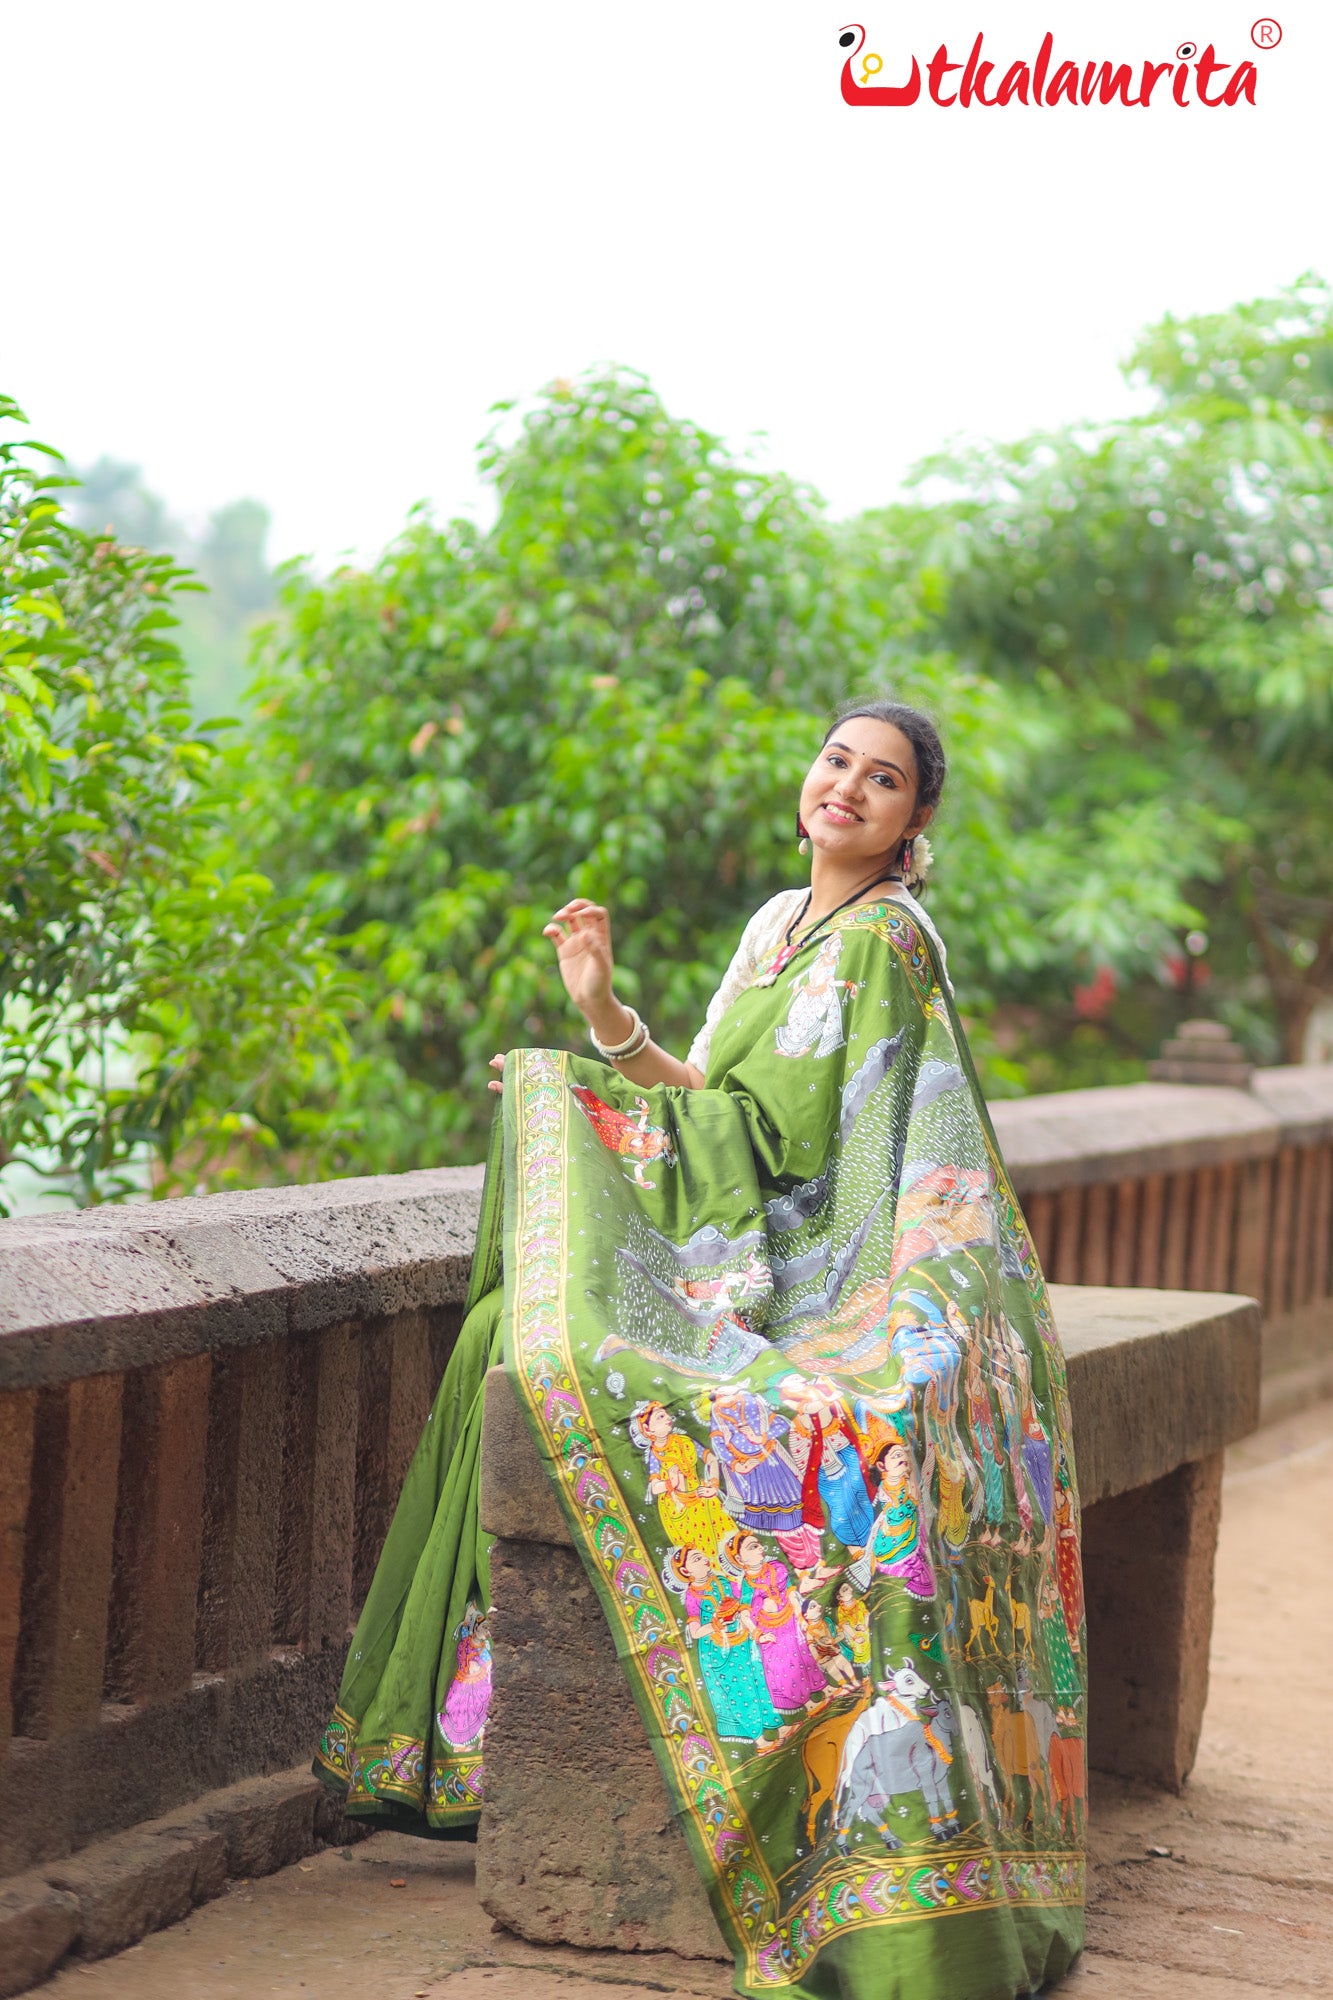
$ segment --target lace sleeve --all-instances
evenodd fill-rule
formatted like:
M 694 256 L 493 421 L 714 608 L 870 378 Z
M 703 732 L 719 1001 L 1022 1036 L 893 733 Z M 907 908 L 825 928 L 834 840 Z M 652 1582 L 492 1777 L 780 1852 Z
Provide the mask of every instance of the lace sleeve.
M 712 1035 L 718 1022 L 737 997 L 751 984 L 759 965 L 803 894 L 803 889 L 782 892 L 760 908 L 747 923 L 736 951 L 717 990 L 708 1005 L 704 1023 L 688 1051 L 686 1061 L 701 1073 L 706 1071 Z

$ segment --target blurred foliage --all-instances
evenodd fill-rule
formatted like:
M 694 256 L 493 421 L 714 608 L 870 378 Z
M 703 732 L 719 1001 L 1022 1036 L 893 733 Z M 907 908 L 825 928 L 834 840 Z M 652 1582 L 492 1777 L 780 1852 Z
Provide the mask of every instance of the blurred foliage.
M 277 895 L 233 845 L 211 781 L 217 758 L 207 730 L 191 727 L 184 663 L 175 642 L 176 605 L 193 580 L 169 558 L 79 530 L 60 508 L 69 483 L 56 452 L 11 432 L 23 415 L 9 398 L 0 398 L 0 1022 L 0 1214 L 19 1170 L 84 1203 L 142 1190 L 156 1162 L 159 1189 L 258 1177 L 253 1156 L 319 1143 L 302 1114 L 318 1064 L 338 1066 L 347 998 L 303 905 Z
M 122 544 L 154 552 L 173 552 L 179 562 L 190 568 L 204 588 L 192 592 L 177 605 L 178 643 L 188 668 L 188 691 L 193 712 L 202 719 L 235 716 L 244 710 L 250 640 L 257 620 L 275 607 L 278 580 L 265 555 L 271 520 L 267 509 L 255 499 L 241 499 L 213 511 L 201 535 L 194 537 L 144 483 L 140 467 L 104 456 L 81 472 L 66 501 L 73 521 L 91 532 L 107 532 Z
M 518 1043 L 585 1046 L 540 928 L 571 893 L 610 905 L 623 993 L 682 1054 L 750 911 L 804 873 L 794 852 L 793 803 L 831 707 L 847 694 L 889 691 L 935 712 L 951 759 L 931 896 L 991 1094 L 1129 1080 L 1185 1013 L 1216 1013 L 1263 1059 L 1299 1058 L 1314 1008 L 1333 999 L 1328 773 L 1333 762 L 1333 300 L 1307 278 L 1279 297 L 1149 329 L 1128 364 L 1156 399 L 1145 417 L 937 457 L 901 504 L 831 524 L 813 494 L 665 410 L 642 376 L 603 369 L 498 411 L 480 461 L 496 498 L 493 524 L 436 523 L 421 509 L 375 567 L 321 577 L 294 565 L 257 637 L 244 729 L 192 728 L 174 619 L 191 578 L 148 546 L 172 526 L 131 467 L 95 467 L 82 519 L 116 504 L 122 540 L 81 533 L 10 447 L 3 460 L 3 715 L 9 848 L 2 1139 L 53 1158 L 90 1199 L 127 1184 L 136 1150 L 156 1152 L 162 1185 L 394 1169 L 478 1157 L 489 1118 L 488 1057 Z M 244 502 L 217 515 L 198 557 L 233 620 L 262 619 L 270 591 L 263 509 Z
M 484 1066 L 493 1052 L 521 1043 L 583 1044 L 541 929 L 559 902 L 581 893 L 611 906 L 622 993 L 643 1006 L 660 1040 L 683 1054 L 748 914 L 804 871 L 794 852 L 794 803 L 830 706 L 846 693 L 888 686 L 937 713 L 953 766 L 937 907 L 970 1005 L 980 1013 L 1005 991 L 1078 970 L 1106 883 L 1158 950 L 1193 911 L 1141 861 L 1160 828 L 1152 798 L 1087 816 L 1078 798 L 1064 812 L 1014 810 L 1060 750 L 1060 720 L 1038 689 L 1026 696 L 922 641 L 928 617 L 914 576 L 886 568 L 879 532 L 829 526 L 811 493 L 731 456 L 713 436 L 668 414 L 640 376 L 605 371 L 555 386 L 520 418 L 507 409 L 482 455 L 499 503 L 490 531 L 418 517 L 373 572 L 294 577 L 263 647 L 256 730 L 237 762 L 237 806 L 265 873 L 318 905 L 361 984 L 358 1060 L 336 1113 L 349 1169 L 382 1170 L 477 1155 L 489 1111 Z M 1021 1088 L 1023 1076 L 981 1029 L 990 1086 Z
M 1179 943 L 1160 968 L 1195 1012 L 1201 997 L 1245 1034 L 1258 1055 L 1299 1061 L 1313 1008 L 1333 993 L 1333 900 L 1329 877 L 1333 751 L 1333 299 L 1324 283 L 1309 277 L 1279 296 L 1190 321 L 1165 320 L 1145 334 L 1128 365 L 1157 392 L 1158 407 L 1136 422 L 1050 435 L 932 460 L 919 471 L 925 501 L 871 517 L 888 574 L 914 583 L 926 608 L 921 644 L 947 648 L 1024 699 L 1035 692 L 1059 720 L 1028 795 L 1014 795 L 1019 823 L 1066 822 L 1079 811 L 1101 830 L 1099 858 L 1061 924 L 1087 982 L 1103 968 L 1130 975 L 1161 949 L 1156 925 L 1141 928 L 1140 877 L 1153 877 L 1164 923 L 1172 900 L 1198 914 L 1181 920 L 1207 948 L 1191 972 Z

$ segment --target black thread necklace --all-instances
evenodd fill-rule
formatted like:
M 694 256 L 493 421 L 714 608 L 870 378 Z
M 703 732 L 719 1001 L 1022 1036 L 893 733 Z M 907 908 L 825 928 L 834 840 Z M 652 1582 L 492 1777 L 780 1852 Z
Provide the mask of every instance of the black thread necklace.
M 840 913 L 869 894 L 871 890 L 886 883 L 902 883 L 902 874 L 887 874 L 855 892 L 818 921 L 807 935 L 793 942 L 793 934 L 808 911 L 813 893 L 812 888 L 808 891 L 802 904 L 789 923 L 783 936 L 783 944 L 767 972 L 755 984 L 772 985 L 801 950 L 813 940 Z

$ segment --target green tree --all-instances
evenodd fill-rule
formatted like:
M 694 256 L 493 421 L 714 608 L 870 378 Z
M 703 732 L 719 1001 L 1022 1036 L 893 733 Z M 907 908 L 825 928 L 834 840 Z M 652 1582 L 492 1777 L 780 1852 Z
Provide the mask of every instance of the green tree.
M 185 666 L 174 639 L 176 600 L 192 581 L 172 560 L 74 527 L 59 503 L 70 482 L 52 450 L 11 434 L 23 416 L 11 399 L 0 398 L 0 767 L 0 1213 L 18 1165 L 85 1203 L 140 1189 L 154 1167 L 157 1192 L 282 1170 L 282 1154 L 313 1143 L 308 1106 L 324 1068 L 336 1073 L 344 1042 L 335 965 L 302 906 L 283 900 L 231 843 L 212 781 L 218 757 L 208 730 L 191 726 Z
M 93 533 L 104 532 L 126 546 L 173 555 L 189 566 L 204 589 L 193 591 L 177 604 L 178 642 L 188 666 L 192 710 L 202 719 L 236 715 L 243 708 L 249 643 L 256 624 L 276 603 L 277 578 L 265 555 L 271 522 L 267 508 L 254 499 L 242 499 L 215 509 L 200 537 L 193 537 L 145 483 L 139 466 L 104 456 L 80 474 L 66 501 L 74 522 Z
M 972 1007 L 1076 954 L 1069 940 L 1100 829 L 1039 816 L 1015 834 L 1013 809 L 1059 732 L 1047 706 L 918 643 L 923 614 L 914 582 L 886 574 L 877 531 L 831 527 L 808 491 L 736 459 L 699 427 L 668 415 L 641 376 L 616 371 L 557 385 L 483 449 L 499 505 L 490 531 L 418 517 L 373 571 L 294 577 L 264 645 L 255 733 L 237 760 L 237 805 L 264 868 L 292 894 L 312 896 L 346 949 L 362 995 L 355 1066 L 336 1114 L 349 1166 L 375 1171 L 478 1155 L 488 1111 L 485 1064 L 495 1050 L 534 1041 L 561 1045 L 575 1030 L 541 927 L 555 904 L 578 892 L 612 907 L 623 991 L 650 1011 L 655 1033 L 683 1053 L 746 918 L 763 898 L 795 879 L 793 803 L 830 704 L 845 693 L 888 686 L 938 713 L 954 764 L 937 906 Z M 1181 906 L 1146 874 L 1132 893 L 1140 922 L 1175 923 Z M 992 1051 L 992 1087 L 1022 1082 Z
M 920 643 L 948 648 L 1059 718 L 1022 818 L 1095 825 L 1101 859 L 1060 921 L 1085 980 L 1104 967 L 1132 979 L 1161 955 L 1161 924 L 1143 923 L 1142 876 L 1158 883 L 1161 922 L 1205 933 L 1215 996 L 1258 1047 L 1298 1061 L 1312 1007 L 1333 989 L 1333 904 L 1328 885 L 1333 713 L 1333 303 L 1324 284 L 1308 278 L 1280 296 L 1200 319 L 1163 322 L 1145 335 L 1128 364 L 1158 392 L 1158 407 L 1139 421 L 1032 438 L 928 463 L 921 476 L 946 483 L 947 498 L 879 516 L 880 558 L 891 577 L 913 579 L 924 608 Z

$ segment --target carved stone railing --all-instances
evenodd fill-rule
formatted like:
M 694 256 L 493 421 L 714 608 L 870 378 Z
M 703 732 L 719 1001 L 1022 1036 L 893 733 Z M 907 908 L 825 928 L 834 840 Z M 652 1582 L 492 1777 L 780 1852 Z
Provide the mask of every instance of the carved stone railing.
M 0 1221 L 0 1798 L 0 1878 L 36 1868 L 251 1775 L 305 1760 L 337 1685 L 349 1627 L 370 1578 L 402 1476 L 457 1330 L 477 1215 L 480 1169 L 443 1170 Z M 1259 1072 L 1249 1092 L 1151 1084 L 999 1104 L 995 1119 L 1050 1276 L 1065 1283 L 1149 1285 L 1251 1294 L 1265 1301 L 1265 1383 L 1333 1381 L 1329 1240 L 1333 1189 L 1333 1068 Z
M 350 1625 L 370 1579 L 403 1475 L 457 1331 L 477 1219 L 480 1169 L 444 1170 L 6 1221 L 0 1231 L 0 1797 L 22 1806 L 0 1813 L 0 1876 L 40 1863 L 246 1775 L 281 1768 L 308 1754 L 336 1690 Z
M 1055 1094 L 992 1105 L 997 1132 L 1048 1278 L 1057 1284 L 1153 1286 L 1234 1292 L 1258 1298 L 1264 1310 L 1264 1413 L 1333 1388 L 1333 1064 L 1258 1070 L 1247 1090 L 1155 1083 Z

